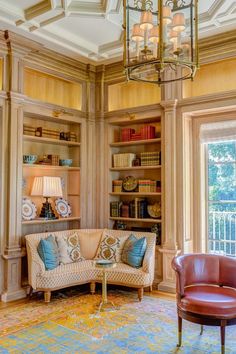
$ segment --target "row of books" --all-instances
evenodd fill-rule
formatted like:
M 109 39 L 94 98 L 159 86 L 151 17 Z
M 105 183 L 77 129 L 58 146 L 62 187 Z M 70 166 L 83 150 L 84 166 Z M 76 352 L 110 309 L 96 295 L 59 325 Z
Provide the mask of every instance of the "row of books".
M 138 182 L 137 192 L 144 193 L 150 193 L 161 192 L 161 181 L 152 180 L 148 179 L 139 179 Z M 123 182 L 123 180 L 113 180 L 112 183 L 112 188 L 113 192 L 118 193 L 124 192 L 123 191 L 123 186 L 122 188 Z M 129 193 L 128 191 L 127 194 Z
M 77 142 L 77 137 L 76 133 L 72 132 L 62 132 L 55 130 L 42 127 L 33 127 L 29 125 L 25 124 L 23 126 L 23 134 L 26 135 L 41 137 L 54 139 L 61 140 L 66 140 L 70 141 Z
M 148 203 L 148 201 L 144 198 L 135 198 L 135 199 L 128 203 L 127 203 L 120 201 L 116 201 L 110 202 L 110 216 L 113 217 L 135 218 L 147 218 L 149 217 L 147 209 Z
M 161 152 L 159 151 L 155 151 L 151 152 L 141 152 L 140 154 L 140 158 L 136 158 L 137 156 L 136 154 L 132 153 L 123 153 L 113 154 L 113 167 L 119 168 L 120 167 L 131 167 L 135 165 L 136 166 L 156 166 L 161 164 Z
M 141 160 L 141 166 L 157 166 L 161 164 L 161 152 L 141 152 L 140 156 Z
M 155 126 L 149 125 L 143 125 L 145 126 L 141 127 L 140 132 L 136 132 L 135 129 L 131 128 L 122 128 L 121 131 L 120 138 L 122 142 L 131 141 L 143 140 L 150 139 L 154 139 L 156 136 L 156 130 Z

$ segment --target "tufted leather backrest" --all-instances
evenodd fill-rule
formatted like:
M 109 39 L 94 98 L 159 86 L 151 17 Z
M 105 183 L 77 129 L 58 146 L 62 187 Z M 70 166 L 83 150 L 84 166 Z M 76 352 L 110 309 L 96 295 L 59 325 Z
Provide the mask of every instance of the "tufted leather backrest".
M 184 294 L 184 287 L 196 284 L 204 284 L 221 285 L 228 286 L 236 288 L 236 259 L 230 258 L 228 257 L 210 254 L 186 254 L 188 255 L 178 256 L 173 259 L 172 264 L 173 269 L 177 272 L 177 291 L 182 297 Z

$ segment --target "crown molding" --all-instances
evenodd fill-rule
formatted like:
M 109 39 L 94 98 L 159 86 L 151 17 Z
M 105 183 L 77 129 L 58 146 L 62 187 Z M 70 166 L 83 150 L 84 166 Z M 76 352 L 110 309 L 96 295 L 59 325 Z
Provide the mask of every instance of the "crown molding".
M 233 30 L 206 38 L 200 40 L 199 45 L 200 63 L 203 64 L 218 61 L 229 58 L 236 57 L 236 30 Z

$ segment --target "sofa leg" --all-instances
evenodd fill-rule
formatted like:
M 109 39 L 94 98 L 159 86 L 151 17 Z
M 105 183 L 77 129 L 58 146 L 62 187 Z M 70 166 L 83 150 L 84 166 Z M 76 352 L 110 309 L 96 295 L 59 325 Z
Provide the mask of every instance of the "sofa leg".
M 33 290 L 32 286 L 30 286 L 29 293 L 28 292 L 29 300 L 31 298 L 33 294 Z
M 51 298 L 51 291 L 45 291 L 44 294 L 44 301 L 47 303 L 49 303 Z
M 144 289 L 145 288 L 138 288 L 138 295 L 139 301 L 141 301 L 143 297 Z
M 90 285 L 90 291 L 93 296 L 95 293 L 96 283 L 95 282 L 91 282 Z

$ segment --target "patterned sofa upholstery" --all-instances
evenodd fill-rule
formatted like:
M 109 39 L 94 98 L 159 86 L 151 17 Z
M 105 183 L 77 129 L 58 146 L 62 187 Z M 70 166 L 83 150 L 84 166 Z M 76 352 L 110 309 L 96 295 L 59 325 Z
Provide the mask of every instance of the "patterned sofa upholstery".
M 64 235 L 68 236 L 76 232 L 82 232 L 87 234 L 86 241 L 91 244 L 90 235 L 94 232 L 101 232 L 101 237 L 104 230 L 86 229 L 72 230 L 33 234 L 25 236 L 26 241 L 28 264 L 28 277 L 29 283 L 34 290 L 39 291 L 44 291 L 45 302 L 50 302 L 51 291 L 80 284 L 90 283 L 91 294 L 95 292 L 95 286 L 96 282 L 101 282 L 101 270 L 96 268 L 93 260 L 84 260 L 80 262 L 76 262 L 59 266 L 52 270 L 45 270 L 45 267 L 38 253 L 37 248 L 41 238 L 45 238 L 52 234 L 58 237 Z M 144 232 L 132 232 L 138 238 L 145 236 L 147 240 L 147 247 L 143 262 L 142 267 L 137 269 L 118 261 L 116 268 L 107 270 L 107 283 L 133 287 L 138 289 L 138 295 L 140 302 L 143 296 L 143 291 L 144 287 L 148 287 L 152 288 L 152 284 L 154 279 L 155 245 L 156 234 Z M 130 235 L 131 231 L 107 230 L 112 237 L 119 237 L 124 242 Z M 97 247 L 100 245 L 98 241 Z

